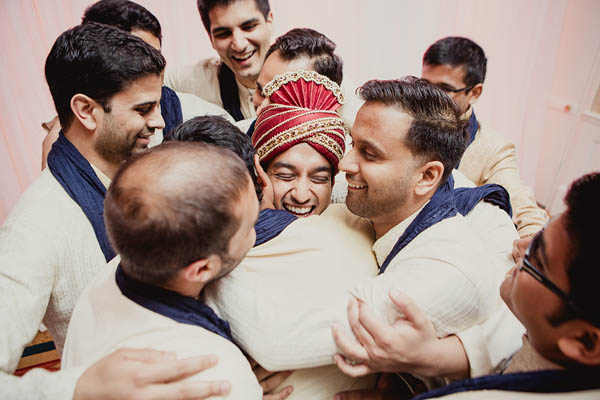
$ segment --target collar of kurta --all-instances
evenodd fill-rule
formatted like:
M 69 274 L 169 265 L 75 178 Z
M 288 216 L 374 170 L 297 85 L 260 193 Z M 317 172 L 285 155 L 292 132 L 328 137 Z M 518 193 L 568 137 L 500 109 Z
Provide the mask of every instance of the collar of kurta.
M 197 326 L 201 327 L 233 342 L 229 323 L 219 318 L 213 310 L 207 305 L 201 301 L 194 298 L 182 295 L 173 291 L 140 282 L 126 275 L 119 263 L 116 272 L 115 277 L 117 285 L 124 296 L 143 307 L 180 323 Z

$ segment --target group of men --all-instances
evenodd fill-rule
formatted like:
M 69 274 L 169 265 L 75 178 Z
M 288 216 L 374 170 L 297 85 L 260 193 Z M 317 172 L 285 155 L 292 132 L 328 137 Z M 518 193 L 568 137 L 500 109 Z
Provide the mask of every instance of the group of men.
M 421 79 L 370 80 L 354 92 L 343 84 L 343 64 L 331 39 L 309 28 L 293 29 L 271 43 L 273 15 L 267 0 L 198 0 L 199 14 L 219 58 L 165 71 L 166 62 L 160 51 L 160 22 L 146 8 L 127 0 L 102 0 L 87 8 L 81 24 L 61 34 L 47 56 L 45 74 L 59 118 L 49 136 L 46 167 L 20 200 L 0 230 L 0 287 L 3 291 L 0 388 L 11 398 L 208 398 L 215 395 L 243 399 L 408 398 L 415 395 L 414 375 L 431 390 L 418 396 L 428 398 L 482 390 L 491 398 L 528 396 L 527 392 L 566 392 L 574 398 L 598 395 L 600 364 L 600 314 L 594 294 L 593 228 L 600 220 L 595 204 L 600 194 L 600 173 L 588 174 L 574 183 L 566 197 L 567 211 L 546 224 L 547 217 L 519 176 L 514 146 L 478 121 L 472 107 L 482 93 L 487 61 L 482 48 L 467 38 L 451 37 L 437 41 L 424 53 Z M 43 320 L 62 355 L 62 370 L 53 374 L 37 368 L 19 378 L 12 376 L 22 352 Z M 156 135 L 168 142 L 152 147 Z

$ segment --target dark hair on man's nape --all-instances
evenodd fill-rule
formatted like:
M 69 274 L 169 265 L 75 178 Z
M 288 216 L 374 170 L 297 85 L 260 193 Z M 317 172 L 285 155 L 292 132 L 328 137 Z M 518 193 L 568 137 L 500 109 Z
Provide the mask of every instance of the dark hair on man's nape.
M 161 26 L 157 18 L 148 10 L 144 7 L 131 1 L 125 0 L 102 0 L 95 3 L 86 9 L 82 18 L 82 23 L 95 22 L 117 27 L 127 32 L 138 30 L 146 31 L 157 37 L 162 42 L 162 33 Z

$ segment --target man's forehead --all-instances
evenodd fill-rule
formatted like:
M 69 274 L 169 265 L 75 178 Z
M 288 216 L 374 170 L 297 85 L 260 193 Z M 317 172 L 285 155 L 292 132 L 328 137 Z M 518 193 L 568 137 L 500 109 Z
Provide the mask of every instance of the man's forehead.
M 273 159 L 269 166 L 269 169 L 280 168 L 287 168 L 295 171 L 308 170 L 309 173 L 324 171 L 331 171 L 331 164 L 323 155 L 307 143 L 300 143 L 291 147 Z
M 264 18 L 258 7 L 255 0 L 237 0 L 227 4 L 217 5 L 212 8 L 208 13 L 210 24 L 210 28 L 211 32 L 215 29 L 230 28 L 241 25 L 253 19 L 258 19 L 263 22 Z
M 292 60 L 283 60 L 278 49 L 267 57 L 260 72 L 258 81 L 261 85 L 265 85 L 277 75 L 299 70 L 313 70 L 313 64 L 311 58 L 307 56 L 301 56 Z
M 459 86 L 464 85 L 464 81 L 466 74 L 466 69 L 465 65 L 461 65 L 453 66 L 449 64 L 431 65 L 425 63 L 422 67 L 422 74 L 421 78 L 425 79 L 431 83 L 437 83 L 460 84 Z
M 111 102 L 114 100 L 135 104 L 140 104 L 156 102 L 160 101 L 162 85 L 162 75 L 148 75 L 134 80 L 125 85 L 122 89 L 111 97 Z

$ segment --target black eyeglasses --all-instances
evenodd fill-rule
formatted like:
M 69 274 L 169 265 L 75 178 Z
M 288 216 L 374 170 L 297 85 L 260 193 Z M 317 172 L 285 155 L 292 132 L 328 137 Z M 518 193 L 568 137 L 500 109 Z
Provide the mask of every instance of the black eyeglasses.
M 442 90 L 446 92 L 455 93 L 459 93 L 463 91 L 467 92 L 472 89 L 475 85 L 468 86 L 458 89 L 455 88 L 449 85 L 442 83 L 440 84 L 436 84 L 435 86 Z
M 600 321 L 596 320 L 589 315 L 573 302 L 570 296 L 544 275 L 534 266 L 533 266 L 529 260 L 532 246 L 540 240 L 543 233 L 542 229 L 532 241 L 526 250 L 526 251 L 518 268 L 519 271 L 524 271 L 531 275 L 535 279 L 548 289 L 554 293 L 565 302 L 566 305 L 574 312 L 596 326 L 600 326 Z

